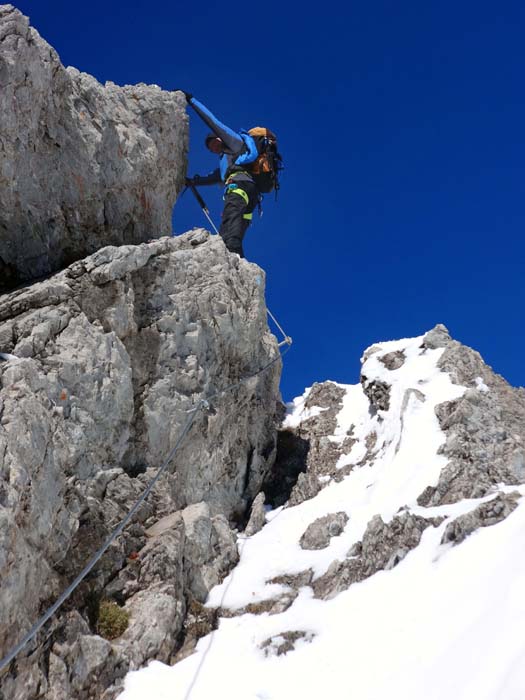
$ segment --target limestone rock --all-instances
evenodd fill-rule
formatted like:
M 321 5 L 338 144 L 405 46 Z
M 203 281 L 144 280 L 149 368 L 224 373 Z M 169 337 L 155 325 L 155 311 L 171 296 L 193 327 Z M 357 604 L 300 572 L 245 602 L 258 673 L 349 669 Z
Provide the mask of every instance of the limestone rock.
M 450 343 L 451 339 L 448 329 L 442 324 L 437 324 L 432 330 L 425 334 L 423 342 L 423 347 L 430 349 L 435 349 L 445 347 Z
M 382 570 L 387 570 L 393 568 L 413 549 L 419 544 L 423 532 L 427 527 L 439 524 L 440 520 L 424 518 L 410 514 L 405 513 L 394 518 L 388 523 L 384 523 L 380 516 L 375 516 L 370 522 L 361 541 L 352 547 L 345 562 L 334 561 L 325 574 L 314 581 L 313 587 L 316 597 L 326 599 L 334 597 L 337 593 L 347 589 L 352 584 L 363 580 Z
M 285 585 L 297 591 L 304 586 L 309 586 L 313 579 L 314 573 L 312 569 L 308 569 L 296 574 L 287 574 L 275 577 L 269 580 L 268 583 Z
M 326 437 L 334 433 L 337 423 L 337 415 L 342 406 L 341 402 L 345 393 L 344 389 L 333 382 L 315 383 L 307 396 L 304 409 L 320 411 L 303 421 L 300 425 L 294 428 L 285 427 L 279 435 L 277 456 L 268 483 L 264 485 L 266 493 L 270 495 L 270 502 L 275 506 L 282 505 L 286 500 L 283 495 L 289 496 L 289 505 L 296 505 L 316 495 L 323 488 L 319 478 L 333 473 L 341 450 Z
M 161 585 L 154 588 L 140 591 L 127 602 L 126 608 L 130 615 L 130 625 L 116 646 L 122 656 L 126 656 L 132 667 L 136 667 L 153 658 L 163 661 L 167 661 L 175 645 L 174 641 L 177 633 L 181 630 L 185 611 L 185 607 L 182 601 L 177 599 L 171 583 L 165 586 Z
M 315 383 L 308 395 L 305 405 L 306 409 L 319 408 L 323 409 L 319 414 L 305 422 L 304 427 L 307 428 L 311 422 L 312 427 L 312 431 L 319 435 L 333 434 L 337 420 L 337 414 L 340 408 L 342 399 L 345 393 L 343 388 L 332 382 L 324 382 L 322 383 Z
M 380 357 L 379 356 L 379 361 L 384 364 L 386 368 L 392 371 L 400 368 L 404 364 L 406 357 L 404 351 L 393 351 L 395 352 L 388 353 Z
M 247 614 L 254 614 L 256 615 L 266 613 L 270 615 L 278 615 L 284 612 L 290 608 L 296 599 L 298 594 L 297 590 L 288 590 L 273 598 L 254 603 L 250 603 L 243 607 L 234 609 L 228 608 L 219 608 L 216 613 L 221 617 L 230 618 L 240 616 Z
M 365 394 L 369 399 L 372 409 L 375 410 L 388 411 L 390 407 L 390 387 L 388 383 L 378 380 L 370 380 L 365 376 L 361 374 L 361 383 Z
M 112 653 L 111 644 L 107 641 L 98 636 L 92 635 L 85 635 L 80 637 L 77 646 L 77 654 L 71 670 L 71 674 L 73 679 L 72 690 L 75 694 L 80 690 L 84 689 L 89 692 L 94 685 L 100 682 L 100 675 L 103 670 L 108 664 L 108 658 Z
M 444 350 L 439 363 L 441 370 L 448 372 L 454 382 L 468 388 L 459 399 L 439 405 L 436 412 L 440 425 L 447 438 L 440 452 L 450 460 L 442 472 L 437 486 L 426 489 L 417 500 L 420 505 L 432 506 L 456 502 L 465 498 L 479 498 L 489 493 L 499 484 L 517 485 L 525 482 L 525 390 L 513 388 L 500 376 L 494 373 L 477 352 L 451 339 L 440 326 L 438 336 L 435 329 L 425 336 L 424 345 L 439 343 Z
M 301 630 L 294 630 L 292 631 L 287 631 L 277 635 L 274 635 L 261 643 L 260 648 L 263 652 L 265 656 L 280 656 L 288 653 L 296 648 L 297 642 L 310 643 L 316 635 L 312 632 L 308 632 Z
M 517 493 L 512 494 L 499 494 L 494 498 L 487 502 L 480 505 L 472 511 L 457 518 L 448 524 L 443 535 L 441 542 L 442 544 L 449 543 L 456 545 L 460 543 L 480 527 L 485 527 L 493 525 L 505 519 L 517 506 L 517 501 L 521 498 L 521 494 Z
M 289 506 L 299 505 L 299 504 L 316 496 L 321 491 L 322 486 L 317 475 L 311 471 L 306 473 L 300 473 L 296 483 L 293 489 L 290 497 L 288 501 Z M 324 466 L 322 461 L 319 466 Z
M 244 534 L 248 537 L 252 536 L 261 530 L 267 520 L 265 518 L 266 514 L 264 506 L 265 500 L 265 494 L 261 491 L 255 499 L 252 505 L 249 521 L 245 529 Z
M 239 560 L 235 537 L 229 527 L 227 519 L 221 514 L 211 517 L 209 506 L 205 503 L 199 503 L 188 507 L 181 512 L 185 528 L 185 540 L 184 553 L 185 563 L 186 589 L 197 602 L 204 603 L 211 588 L 219 583 L 226 574 Z
M 56 695 L 41 659 L 43 639 L 53 652 L 52 676 L 71 700 L 99 697 L 132 666 L 153 657 L 168 659 L 175 653 L 189 599 L 203 600 L 237 560 L 237 546 L 228 520 L 242 517 L 258 492 L 275 455 L 280 360 L 259 376 L 252 376 L 278 353 L 277 342 L 267 328 L 263 272 L 256 266 L 229 254 L 220 238 L 198 231 L 137 246 L 108 247 L 73 265 L 49 279 L 0 297 L 0 335 L 5 343 L 2 349 L 20 359 L 0 361 L 0 607 L 3 613 L 0 629 L 0 651 L 5 653 L 38 618 L 39 612 L 58 597 L 136 502 L 178 442 L 182 430 L 200 400 L 209 397 L 209 406 L 197 413 L 188 434 L 153 491 L 135 513 L 132 521 L 69 600 L 86 625 L 70 640 L 62 642 L 68 614 L 61 610 L 35 645 L 31 658 L 21 654 L 2 683 L 10 697 L 35 698 L 39 687 L 45 700 Z M 102 669 L 103 644 L 90 639 L 97 636 L 89 611 L 92 598 L 110 597 L 131 613 L 128 630 L 112 644 Z M 89 667 L 78 667 L 78 688 L 72 670 L 86 649 L 89 653 Z
M 315 550 L 328 547 L 332 537 L 340 535 L 348 521 L 348 515 L 344 512 L 339 512 L 330 514 L 319 518 L 309 525 L 301 537 L 300 542 L 301 549 Z
M 94 78 L 73 68 L 64 69 L 57 54 L 28 23 L 28 19 L 11 5 L 0 5 L 0 200 L 0 291 L 58 270 L 106 245 L 136 243 L 171 233 L 171 217 L 173 205 L 184 184 L 188 143 L 188 121 L 183 93 L 169 93 L 154 85 L 118 86 L 109 82 L 103 86 Z

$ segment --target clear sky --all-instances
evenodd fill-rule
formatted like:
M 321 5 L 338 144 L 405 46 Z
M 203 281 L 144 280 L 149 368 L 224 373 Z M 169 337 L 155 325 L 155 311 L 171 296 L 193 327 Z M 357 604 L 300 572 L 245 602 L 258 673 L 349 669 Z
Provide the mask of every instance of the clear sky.
M 442 322 L 456 339 L 477 349 L 491 366 L 515 385 L 525 385 L 524 349 L 525 157 L 525 6 L 521 0 L 495 1 L 335 0 L 331 3 L 277 2 L 254 3 L 198 2 L 19 0 L 13 4 L 30 17 L 33 25 L 58 52 L 63 63 L 119 84 L 155 83 L 167 90 L 181 88 L 191 92 L 233 129 L 264 125 L 277 133 L 286 166 L 277 203 L 267 194 L 262 219 L 256 220 L 245 238 L 245 255 L 267 271 L 267 304 L 295 342 L 286 359 L 282 384 L 283 399 L 289 400 L 315 381 L 357 382 L 361 352 L 371 343 L 421 334 Z M 190 174 L 207 172 L 217 165 L 202 143 L 206 129 L 192 112 L 190 138 Z M 190 192 L 175 205 L 173 227 L 176 234 L 207 223 Z M 222 206 L 219 187 L 201 190 L 218 225 Z

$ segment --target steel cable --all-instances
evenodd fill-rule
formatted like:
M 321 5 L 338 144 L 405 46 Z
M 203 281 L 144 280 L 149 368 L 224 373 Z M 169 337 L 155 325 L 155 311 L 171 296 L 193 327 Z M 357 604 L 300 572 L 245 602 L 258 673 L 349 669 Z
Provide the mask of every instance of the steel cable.
M 290 348 L 290 342 L 288 346 L 282 353 L 278 352 L 276 356 L 259 370 L 216 392 L 205 399 L 201 399 L 195 407 L 189 410 L 190 414 L 174 446 L 143 493 L 139 498 L 125 517 L 74 580 L 51 607 L 44 613 L 23 638 L 0 662 L 0 675 L 27 644 L 33 639 L 43 626 L 54 614 L 69 597 L 81 582 L 93 568 L 116 538 L 124 529 L 140 506 L 151 492 L 160 477 L 164 472 L 176 453 L 190 429 L 198 412 L 209 407 L 209 402 L 230 391 L 240 386 L 247 381 L 264 372 L 274 365 L 279 359 L 283 357 Z

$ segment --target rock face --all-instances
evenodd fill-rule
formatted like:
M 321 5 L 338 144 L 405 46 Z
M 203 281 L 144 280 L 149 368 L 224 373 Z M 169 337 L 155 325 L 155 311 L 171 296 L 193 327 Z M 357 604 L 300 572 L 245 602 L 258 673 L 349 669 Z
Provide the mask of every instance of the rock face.
M 280 484 L 280 490 L 290 494 L 289 505 L 296 505 L 315 496 L 321 489 L 320 479 L 333 473 L 341 451 L 339 446 L 332 443 L 327 436 L 333 435 L 337 422 L 337 415 L 341 407 L 341 402 L 345 392 L 343 388 L 330 381 L 314 384 L 309 392 L 304 405 L 304 420 L 292 429 L 287 427 L 279 433 L 277 458 L 272 470 L 272 481 Z M 272 500 L 275 505 L 281 505 L 281 499 L 275 495 Z M 351 439 L 345 443 L 345 449 L 354 443 Z M 270 494 L 271 490 L 267 487 L 266 492 Z
M 259 376 L 252 376 L 278 354 L 277 342 L 267 329 L 263 272 L 257 267 L 228 253 L 221 239 L 196 229 L 186 235 L 134 246 L 106 247 L 47 280 L 0 297 L 0 347 L 18 358 L 0 362 L 0 651 L 5 653 L 69 584 L 137 500 L 179 439 L 191 411 L 202 398 L 210 400 L 207 409 L 200 410 L 167 470 L 126 529 L 32 646 L 19 656 L 1 682 L 4 697 L 12 699 L 113 697 L 102 693 L 130 668 L 154 657 L 168 661 L 191 632 L 183 619 L 190 603 L 199 604 L 238 558 L 229 522 L 243 516 L 257 494 L 275 455 L 280 359 Z M 98 604 L 105 598 L 116 602 L 130 615 L 126 632 L 112 642 L 97 635 Z
M 483 361 L 479 353 L 451 339 L 443 326 L 439 326 L 437 330 L 428 334 L 424 343 L 429 347 L 436 347 L 444 349 L 439 365 L 442 370 L 448 372 L 455 383 L 468 387 L 467 391 L 457 400 L 441 404 L 436 412 L 440 425 L 447 437 L 441 451 L 449 460 L 447 466 L 442 472 L 437 486 L 426 490 L 419 498 L 420 505 L 437 505 L 456 502 L 464 498 L 478 498 L 483 496 L 499 483 L 514 485 L 525 483 L 525 389 L 512 387 L 500 376 L 494 373 Z
M 440 521 L 432 521 L 416 516 L 404 514 L 400 517 L 396 517 L 386 525 L 378 514 L 370 522 L 361 541 L 352 547 L 345 561 L 334 561 L 324 575 L 315 580 L 312 587 L 317 598 L 329 599 L 340 592 L 348 589 L 352 584 L 363 580 L 382 570 L 389 570 L 398 564 L 410 550 L 415 548 L 419 544 L 423 531 L 429 526 L 438 524 Z
M 103 86 L 92 77 L 73 68 L 64 68 L 55 52 L 28 23 L 28 19 L 11 5 L 0 5 L 0 245 L 0 291 L 9 290 L 21 282 L 47 275 L 107 245 L 138 243 L 171 233 L 172 206 L 184 184 L 188 138 L 188 123 L 182 94 L 162 91 L 159 87 L 142 85 L 119 87 L 110 82 Z

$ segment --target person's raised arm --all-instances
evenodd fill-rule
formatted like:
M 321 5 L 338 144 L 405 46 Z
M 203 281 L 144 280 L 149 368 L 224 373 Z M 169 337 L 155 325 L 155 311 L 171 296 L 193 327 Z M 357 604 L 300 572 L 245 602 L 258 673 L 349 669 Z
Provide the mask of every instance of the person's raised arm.
M 191 94 L 184 92 L 187 102 L 210 129 L 221 139 L 228 150 L 233 154 L 241 153 L 244 149 L 245 145 L 241 136 L 217 119 L 204 105 L 194 98 Z

